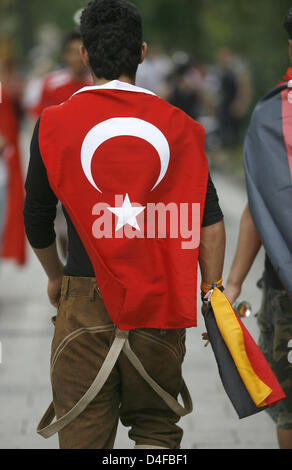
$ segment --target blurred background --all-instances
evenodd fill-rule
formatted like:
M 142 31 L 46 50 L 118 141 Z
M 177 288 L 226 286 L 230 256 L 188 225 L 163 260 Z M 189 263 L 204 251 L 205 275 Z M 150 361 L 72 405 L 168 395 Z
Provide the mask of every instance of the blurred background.
M 242 144 L 252 110 L 257 100 L 281 80 L 289 66 L 288 37 L 282 25 L 292 4 L 291 0 L 265 1 L 227 0 L 215 2 L 210 0 L 132 0 L 140 8 L 144 21 L 144 38 L 149 46 L 149 54 L 137 73 L 137 85 L 150 89 L 200 122 L 206 130 L 206 151 L 225 217 L 227 233 L 227 250 L 225 268 L 225 280 L 234 253 L 240 217 L 246 201 L 242 160 Z M 0 167 L 0 189 L 10 177 L 16 178 L 10 189 L 14 211 L 6 225 L 6 239 L 5 254 L 0 264 L 0 337 L 2 354 L 0 368 L 0 448 L 57 448 L 57 439 L 44 441 L 35 434 L 36 424 L 51 398 L 49 380 L 49 349 L 53 332 L 48 320 L 53 313 L 46 297 L 46 279 L 25 241 L 21 219 L 22 192 L 29 156 L 29 145 L 46 79 L 51 74 L 62 70 L 69 65 L 64 62 L 64 35 L 78 30 L 78 14 L 87 3 L 83 0 L 51 0 L 45 3 L 38 0 L 0 0 L 0 80 L 9 112 L 13 136 L 8 148 L 14 152 L 10 168 Z M 198 332 L 190 331 L 188 338 L 188 351 L 185 362 L 185 375 L 195 402 L 195 413 L 185 418 L 183 424 L 186 430 L 183 446 L 187 448 L 270 448 L 277 447 L 273 424 L 264 413 L 239 423 L 222 388 L 211 351 L 202 345 L 199 334 L 205 329 L 200 318 Z M 260 305 L 261 294 L 256 285 L 263 268 L 263 258 L 260 253 L 245 284 L 242 297 L 251 302 L 254 314 Z M 5 150 L 5 125 L 8 121 L 8 110 L 0 104 L 0 153 Z M 125 428 L 120 428 L 116 447 L 131 448 Z M 255 318 L 253 314 L 245 323 L 256 340 L 258 332 Z M 12 251 L 7 239 L 19 245 Z M 210 400 L 215 392 L 218 402 Z
M 227 147 L 233 159 L 240 158 L 240 146 L 254 103 L 281 79 L 289 63 L 287 51 L 287 36 L 282 25 L 290 5 L 289 0 L 270 1 L 258 0 L 253 2 L 225 0 L 221 2 L 206 0 L 159 0 L 134 0 L 142 12 L 144 23 L 144 37 L 150 47 L 148 58 L 138 74 L 138 84 L 151 89 L 203 123 L 207 132 L 207 147 L 212 152 Z M 62 66 L 62 39 L 65 34 L 77 29 L 75 21 L 78 16 L 78 11 L 87 3 L 82 0 L 53 0 L 42 4 L 37 0 L 0 0 L 0 52 L 1 80 L 12 99 L 19 118 L 24 119 L 26 113 L 36 100 L 41 88 L 41 79 L 48 73 Z M 225 158 L 221 155 L 217 155 L 218 162 Z

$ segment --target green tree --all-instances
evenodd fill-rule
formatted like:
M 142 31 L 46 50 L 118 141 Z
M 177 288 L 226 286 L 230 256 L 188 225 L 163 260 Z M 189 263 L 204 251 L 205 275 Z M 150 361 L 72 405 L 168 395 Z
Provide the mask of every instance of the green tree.
M 211 0 L 205 0 L 201 19 L 201 23 L 204 34 L 204 40 L 202 44 L 204 51 L 204 57 L 209 61 L 215 60 L 216 51 L 218 47 L 229 46 L 236 52 L 244 56 L 248 61 L 252 69 L 257 95 L 262 94 L 275 85 L 284 73 L 285 69 L 289 64 L 287 34 L 284 29 L 283 25 L 289 9 L 292 5 L 290 0 L 281 0 L 275 1 L 257 0 L 250 2 L 243 0 L 227 0 L 215 2 Z
M 223 46 L 228 46 L 241 55 L 249 62 L 253 73 L 256 97 L 261 95 L 278 82 L 289 63 L 287 44 L 287 35 L 284 30 L 283 23 L 289 9 L 292 5 L 290 0 L 253 0 L 255 1 L 239 0 L 132 0 L 140 8 L 144 21 L 144 36 L 149 44 L 159 44 L 169 51 L 183 49 L 190 53 L 203 62 L 212 63 L 216 60 L 216 51 Z M 73 21 L 74 11 L 87 5 L 87 0 L 52 0 L 45 2 L 38 0 L 0 0 L 0 29 L 8 23 L 14 25 L 13 35 L 16 44 L 17 58 L 24 64 L 26 60 L 26 54 L 30 47 L 36 43 L 36 33 L 40 25 L 47 23 L 55 23 L 62 31 L 67 32 L 76 27 Z

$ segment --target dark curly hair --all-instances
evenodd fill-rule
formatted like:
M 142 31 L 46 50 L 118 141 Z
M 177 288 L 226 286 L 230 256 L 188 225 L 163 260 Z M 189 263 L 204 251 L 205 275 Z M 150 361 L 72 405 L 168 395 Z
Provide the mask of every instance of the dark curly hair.
M 285 22 L 284 25 L 285 28 L 288 33 L 289 37 L 289 39 L 292 39 L 292 8 L 290 8 L 290 9 Z
M 133 78 L 137 71 L 141 56 L 142 38 L 142 19 L 137 7 L 126 0 L 94 0 L 89 2 L 88 6 L 84 9 L 81 16 L 80 29 L 81 37 L 84 45 L 88 53 L 90 66 L 96 77 L 111 80 L 118 79 L 122 74 Z

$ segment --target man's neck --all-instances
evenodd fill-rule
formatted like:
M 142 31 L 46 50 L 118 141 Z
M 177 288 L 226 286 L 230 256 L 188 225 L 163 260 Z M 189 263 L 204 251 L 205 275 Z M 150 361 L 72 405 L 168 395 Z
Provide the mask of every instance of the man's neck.
M 131 84 L 131 85 L 135 85 L 135 77 L 133 78 L 123 75 L 121 75 L 117 80 Z M 98 86 L 103 85 L 113 80 L 109 80 L 102 78 L 98 78 L 94 76 L 93 75 L 94 85 Z

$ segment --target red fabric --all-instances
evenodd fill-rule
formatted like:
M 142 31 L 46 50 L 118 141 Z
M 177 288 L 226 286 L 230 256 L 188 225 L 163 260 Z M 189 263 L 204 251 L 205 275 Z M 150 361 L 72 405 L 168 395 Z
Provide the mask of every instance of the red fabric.
M 43 109 L 49 106 L 61 104 L 65 101 L 71 96 L 78 90 L 83 87 L 87 85 L 92 85 L 92 79 L 89 75 L 83 78 L 79 79 L 73 77 L 69 70 L 64 69 L 50 74 L 46 77 L 44 79 L 42 90 L 39 101 L 35 107 L 31 111 L 32 115 L 37 118 L 41 113 Z
M 287 152 L 287 155 L 290 172 L 291 179 L 292 181 L 292 142 L 291 138 L 292 134 L 292 89 L 286 88 L 281 92 L 282 100 L 282 113 L 283 135 L 285 144 Z M 292 67 L 291 69 L 291 80 L 292 78 Z
M 277 379 L 268 363 L 263 354 L 255 342 L 243 323 L 235 313 L 243 333 L 246 352 L 252 367 L 256 374 L 266 385 L 270 387 L 272 391 L 270 395 L 266 398 L 266 402 L 268 406 L 272 406 L 279 401 L 285 398 L 286 396 L 281 387 Z
M 287 82 L 292 79 L 292 67 L 289 67 L 286 72 L 287 73 L 283 76 L 283 80 L 281 80 L 278 84 L 278 86 L 283 84 Z
M 3 102 L 0 105 L 0 131 L 7 143 L 5 154 L 7 158 L 5 159 L 8 173 L 7 203 L 4 228 L 1 251 L 1 257 L 7 259 L 14 259 L 19 265 L 24 265 L 26 260 L 25 247 L 25 232 L 22 213 L 24 201 L 23 177 L 22 174 L 21 163 L 18 140 L 18 125 L 13 108 L 3 90 L 2 97 Z
M 67 210 L 77 230 L 93 264 L 98 285 L 109 314 L 115 324 L 121 329 L 146 328 L 178 328 L 196 326 L 196 291 L 198 249 L 181 249 L 182 238 L 146 238 L 94 238 L 92 230 L 97 217 L 92 209 L 96 203 L 106 202 L 111 207 L 115 207 L 115 195 L 129 196 L 132 203 L 137 202 L 143 206 L 149 203 L 199 203 L 201 207 L 200 223 L 202 221 L 208 176 L 208 163 L 204 151 L 204 129 L 181 111 L 155 96 L 143 93 L 116 90 L 92 89 L 74 96 L 64 104 L 46 109 L 41 116 L 39 139 L 41 152 L 52 188 Z M 170 159 L 167 173 L 159 185 L 151 191 L 160 171 L 160 163 L 154 148 L 143 139 L 123 136 L 108 140 L 95 152 L 91 167 L 95 182 L 102 192 L 97 191 L 88 181 L 81 166 L 81 147 L 86 135 L 97 124 L 117 117 L 134 117 L 150 123 L 163 133 L 170 147 Z M 113 226 L 115 230 L 116 218 L 112 213 Z

